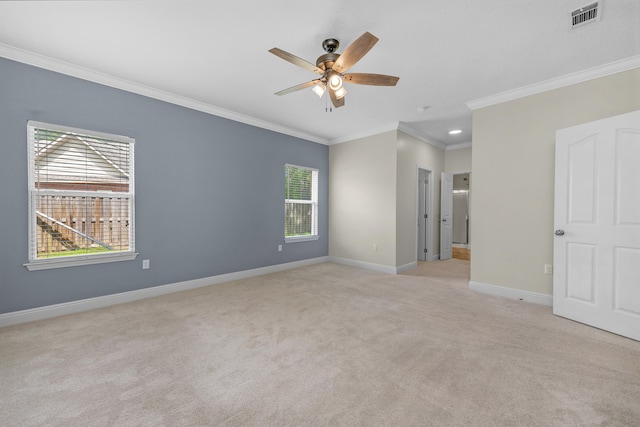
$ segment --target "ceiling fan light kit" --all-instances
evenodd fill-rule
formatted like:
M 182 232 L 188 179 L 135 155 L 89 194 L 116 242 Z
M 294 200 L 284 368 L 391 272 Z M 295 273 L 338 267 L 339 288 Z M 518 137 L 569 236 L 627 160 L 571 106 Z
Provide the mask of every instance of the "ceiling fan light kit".
M 344 98 L 347 92 L 343 85 L 344 81 L 354 84 L 381 86 L 395 86 L 400 78 L 387 75 L 364 73 L 355 73 L 345 74 L 345 72 L 359 61 L 377 42 L 378 38 L 366 31 L 344 50 L 342 54 L 335 53 L 339 46 L 338 40 L 331 38 L 323 41 L 322 46 L 326 53 L 318 58 L 315 65 L 276 47 L 268 51 L 273 54 L 295 65 L 306 69 L 320 75 L 320 78 L 279 91 L 275 95 L 284 95 L 313 86 L 312 90 L 321 98 L 327 89 L 333 105 L 337 108 L 344 105 Z
M 342 77 L 337 73 L 335 72 L 331 72 L 330 70 L 329 85 L 330 89 L 335 91 L 341 88 L 343 83 Z
M 312 90 L 317 94 L 319 98 L 322 98 L 326 90 L 326 85 L 324 82 L 320 81 L 314 86 Z

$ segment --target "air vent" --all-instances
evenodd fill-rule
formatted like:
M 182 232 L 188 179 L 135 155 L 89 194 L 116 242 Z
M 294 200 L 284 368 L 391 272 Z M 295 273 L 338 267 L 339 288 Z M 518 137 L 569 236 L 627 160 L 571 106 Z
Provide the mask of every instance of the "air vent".
M 574 28 L 593 22 L 596 22 L 600 20 L 600 14 L 601 16 L 599 5 L 600 2 L 596 2 L 580 8 L 571 12 L 571 27 Z

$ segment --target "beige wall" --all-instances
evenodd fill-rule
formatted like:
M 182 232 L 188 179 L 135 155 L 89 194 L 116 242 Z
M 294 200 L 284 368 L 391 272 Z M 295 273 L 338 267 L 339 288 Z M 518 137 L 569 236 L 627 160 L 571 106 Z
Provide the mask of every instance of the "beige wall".
M 342 258 L 392 267 L 396 267 L 396 130 L 378 135 L 330 146 L 329 153 L 329 256 Z M 377 251 L 373 249 L 373 245 L 379 246 Z
M 396 230 L 397 244 L 396 265 L 400 267 L 416 261 L 417 257 L 417 171 L 418 167 L 432 171 L 433 232 L 430 237 L 434 253 L 439 253 L 440 186 L 440 175 L 444 168 L 445 151 L 409 135 L 399 131 L 397 139 L 397 177 L 396 192 L 397 196 L 396 203 L 397 208 L 396 213 L 397 217 Z
M 628 71 L 476 110 L 473 114 L 473 191 L 471 223 L 470 227 L 473 250 L 471 261 L 471 281 L 552 295 L 552 276 L 544 274 L 544 264 L 553 264 L 553 198 L 555 130 L 640 109 L 640 68 Z
M 396 268 L 415 262 L 417 258 L 417 167 L 432 170 L 434 226 L 431 240 L 435 253 L 439 252 L 440 173 L 444 170 L 444 151 L 399 131 L 394 131 L 331 146 L 329 150 L 330 173 L 329 178 L 329 256 Z
M 467 147 L 469 148 L 464 148 L 446 151 L 444 158 L 444 171 L 452 173 L 471 172 L 472 158 L 472 147 Z

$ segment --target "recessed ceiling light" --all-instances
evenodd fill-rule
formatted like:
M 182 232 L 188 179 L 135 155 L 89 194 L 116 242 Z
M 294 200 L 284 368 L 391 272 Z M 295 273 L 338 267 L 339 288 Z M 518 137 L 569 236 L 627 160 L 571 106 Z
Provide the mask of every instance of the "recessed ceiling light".
M 458 129 L 453 130 L 449 131 L 449 134 L 452 135 L 458 134 L 462 133 L 462 130 Z

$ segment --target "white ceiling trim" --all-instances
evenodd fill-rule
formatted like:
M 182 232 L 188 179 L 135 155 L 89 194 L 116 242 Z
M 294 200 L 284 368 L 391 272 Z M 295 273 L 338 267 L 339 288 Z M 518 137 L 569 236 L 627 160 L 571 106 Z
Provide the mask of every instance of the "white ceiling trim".
M 476 100 L 470 101 L 466 103 L 467 107 L 474 110 L 532 95 L 533 95 L 598 78 L 640 67 L 640 55 L 635 55 L 624 59 L 605 64 L 581 71 L 512 90 L 507 91 Z
M 398 124 L 396 123 L 381 126 L 371 129 L 346 136 L 337 138 L 330 141 L 330 145 L 338 144 L 372 136 L 381 134 L 387 132 L 394 131 L 398 129 Z
M 426 143 L 434 146 L 440 149 L 444 150 L 448 149 L 446 145 L 429 137 L 422 133 L 405 125 L 404 123 L 399 122 L 392 125 L 388 125 L 379 127 L 345 137 L 332 140 L 330 145 L 338 144 L 372 136 L 381 134 L 383 133 L 397 130 L 416 138 Z M 471 146 L 470 142 L 465 144 Z
M 249 125 L 326 145 L 330 144 L 329 140 L 290 128 L 278 125 L 198 101 L 153 88 L 93 70 L 13 47 L 0 43 L 0 56 L 12 60 L 81 79 L 170 103 Z
M 468 148 L 472 147 L 472 142 L 464 142 L 466 143 L 461 143 L 453 145 L 450 145 L 446 147 L 446 151 L 450 151 L 460 149 Z
M 446 145 L 429 137 L 426 135 L 416 130 L 409 127 L 403 123 L 398 123 L 398 130 L 403 132 L 420 140 L 426 143 L 434 146 L 443 150 L 447 149 Z

